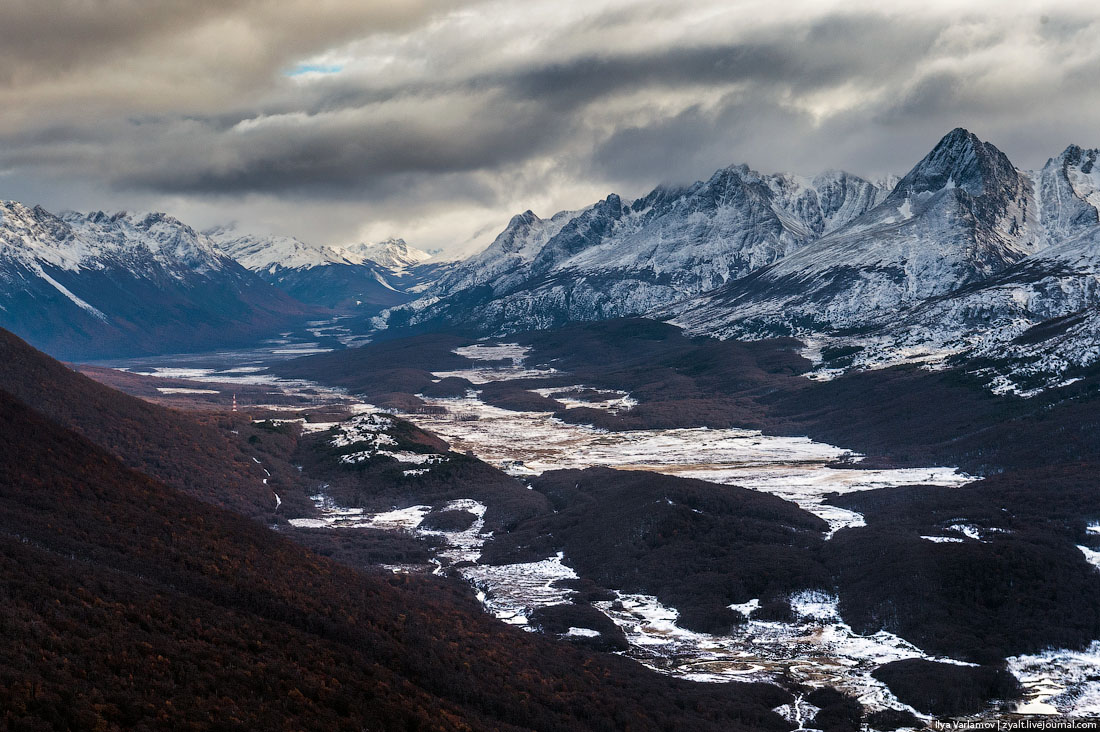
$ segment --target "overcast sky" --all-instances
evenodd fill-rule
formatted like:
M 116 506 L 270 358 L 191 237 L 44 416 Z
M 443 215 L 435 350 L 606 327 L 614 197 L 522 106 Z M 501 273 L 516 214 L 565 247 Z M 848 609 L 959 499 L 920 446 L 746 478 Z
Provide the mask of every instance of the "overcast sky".
M 541 215 L 584 206 L 612 192 L 637 197 L 661 182 L 689 182 L 742 161 L 763 172 L 815 173 L 835 167 L 868 176 L 905 172 L 952 127 L 963 126 L 1003 149 L 1020 168 L 1037 167 L 1071 142 L 1100 148 L 1100 13 L 1094 2 L 903 2 L 730 0 L 488 0 L 4 0 L 0 34 L 0 197 L 62 209 L 159 209 L 200 227 L 236 220 L 242 230 L 292 234 L 308 241 L 337 244 L 397 235 L 422 248 L 454 251 L 489 242 L 513 214 L 529 208 Z

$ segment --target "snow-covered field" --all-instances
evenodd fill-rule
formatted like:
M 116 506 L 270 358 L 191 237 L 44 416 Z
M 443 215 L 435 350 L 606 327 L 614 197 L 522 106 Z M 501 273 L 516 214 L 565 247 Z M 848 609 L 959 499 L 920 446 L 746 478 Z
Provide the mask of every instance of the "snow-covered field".
M 1100 642 L 1095 642 L 1085 651 L 1052 650 L 1036 655 L 1019 656 L 1008 659 L 1008 669 L 1021 681 L 1028 693 L 1024 701 L 1019 706 L 1017 712 L 1034 714 L 1054 714 L 1095 717 L 1100 716 Z
M 601 466 L 632 470 L 645 470 L 766 491 L 793 502 L 827 521 L 832 531 L 848 526 L 863 526 L 862 515 L 823 503 L 827 496 L 861 490 L 911 484 L 957 486 L 975 479 L 950 467 L 894 469 L 863 469 L 837 463 L 859 461 L 849 451 L 802 437 L 772 437 L 753 430 L 704 428 L 610 432 L 585 425 L 568 424 L 546 413 L 510 411 L 485 404 L 473 390 L 464 397 L 425 399 L 432 405 L 446 408 L 445 415 L 416 415 L 415 422 L 446 439 L 456 451 L 470 450 L 480 458 L 516 476 L 533 476 L 549 470 Z M 463 376 L 476 384 L 484 381 L 523 378 L 529 371 L 521 365 L 527 349 L 510 346 L 499 353 L 481 345 L 464 349 L 463 355 L 496 360 L 503 351 L 514 362 L 511 367 L 454 372 L 447 375 Z M 628 395 L 620 393 L 618 406 L 628 409 Z M 545 395 L 562 389 L 539 389 Z

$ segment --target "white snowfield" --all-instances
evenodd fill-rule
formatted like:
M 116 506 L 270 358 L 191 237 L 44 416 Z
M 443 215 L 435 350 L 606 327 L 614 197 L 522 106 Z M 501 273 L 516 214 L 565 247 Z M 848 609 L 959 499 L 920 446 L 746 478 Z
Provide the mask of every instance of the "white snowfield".
M 821 592 L 805 591 L 792 595 L 789 601 L 797 619 L 790 623 L 750 620 L 729 636 L 717 636 L 686 630 L 677 625 L 678 613 L 649 595 L 617 593 L 617 601 L 595 603 L 624 630 L 632 647 L 626 654 L 651 667 L 687 679 L 704 682 L 793 680 L 811 687 L 831 686 L 854 696 L 871 710 L 890 708 L 916 711 L 896 699 L 883 684 L 872 677 L 870 672 L 882 664 L 910 658 L 921 658 L 947 663 L 961 664 L 953 659 L 929 656 L 895 635 L 882 631 L 871 636 L 860 636 L 839 618 L 836 597 Z

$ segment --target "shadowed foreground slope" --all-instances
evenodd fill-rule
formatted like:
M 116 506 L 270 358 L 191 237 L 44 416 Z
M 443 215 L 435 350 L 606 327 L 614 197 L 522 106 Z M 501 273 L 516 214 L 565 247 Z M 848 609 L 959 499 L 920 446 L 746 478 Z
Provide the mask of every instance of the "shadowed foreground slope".
M 254 522 L 188 497 L 124 466 L 105 451 L 0 392 L 0 707 L 2 724 L 13 729 L 561 729 L 787 729 L 787 724 L 767 710 L 789 698 L 773 686 L 701 685 L 665 679 L 621 658 L 590 655 L 511 629 L 488 617 L 457 586 L 432 578 L 363 575 L 316 556 Z

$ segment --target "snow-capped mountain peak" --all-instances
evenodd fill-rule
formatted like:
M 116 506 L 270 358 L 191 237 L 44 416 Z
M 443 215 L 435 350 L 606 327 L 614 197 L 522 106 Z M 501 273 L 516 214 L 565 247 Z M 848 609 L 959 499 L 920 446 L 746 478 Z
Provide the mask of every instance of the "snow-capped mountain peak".
M 392 237 L 381 242 L 375 243 L 360 243 L 334 248 L 350 258 L 358 258 L 360 262 L 370 261 L 392 270 L 403 270 L 421 263 L 431 258 L 430 254 L 410 246 L 401 238 Z
M 922 193 L 958 188 L 974 196 L 979 196 L 992 191 L 991 185 L 1013 179 L 1016 175 L 1016 170 L 1005 154 L 991 144 L 980 140 L 977 136 L 962 128 L 956 128 L 949 133 L 907 174 L 899 181 L 891 195 L 892 198 L 913 196 Z
M 291 236 L 279 235 L 263 236 L 241 233 L 231 226 L 208 230 L 207 234 L 227 253 L 251 271 L 273 274 L 282 269 L 300 270 L 335 264 L 360 264 L 359 260 L 333 247 L 311 245 Z

